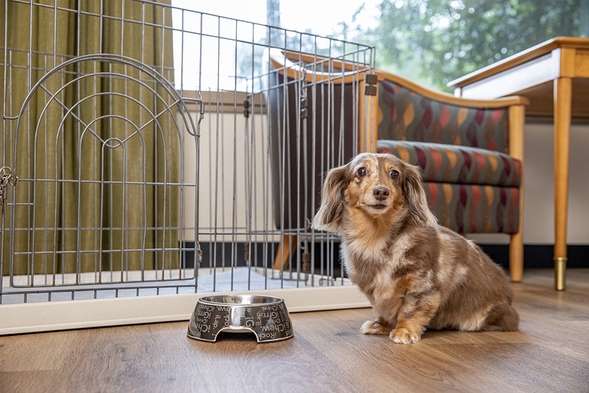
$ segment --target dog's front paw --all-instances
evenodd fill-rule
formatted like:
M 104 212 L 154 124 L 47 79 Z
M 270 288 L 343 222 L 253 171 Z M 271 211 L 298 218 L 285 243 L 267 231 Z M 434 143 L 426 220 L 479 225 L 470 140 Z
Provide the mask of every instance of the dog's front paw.
M 420 341 L 421 337 L 421 332 L 412 332 L 408 329 L 404 327 L 399 327 L 391 331 L 389 338 L 395 343 L 406 344 L 416 343 Z
M 389 326 L 384 323 L 380 321 L 373 321 L 369 320 L 364 323 L 360 328 L 360 332 L 364 334 L 383 335 L 388 335 L 391 330 Z

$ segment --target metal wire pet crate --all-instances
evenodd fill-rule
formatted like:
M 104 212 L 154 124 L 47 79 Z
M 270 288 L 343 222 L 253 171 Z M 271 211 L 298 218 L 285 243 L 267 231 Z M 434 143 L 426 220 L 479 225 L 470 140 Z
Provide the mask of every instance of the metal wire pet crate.
M 336 237 L 310 231 L 309 222 L 317 207 L 322 174 L 370 146 L 371 118 L 364 115 L 371 99 L 365 79 L 374 65 L 372 47 L 178 8 L 167 4 L 148 1 L 80 2 L 75 6 L 56 0 L 42 3 L 20 0 L 4 0 L 2 41 L 2 125 L 0 173 L 0 314 L 0 333 L 8 333 L 127 323 L 188 319 L 197 298 L 206 293 L 246 291 L 272 292 L 292 300 L 291 310 L 365 305 L 339 266 Z M 298 300 L 298 294 L 325 288 L 336 289 L 310 301 Z

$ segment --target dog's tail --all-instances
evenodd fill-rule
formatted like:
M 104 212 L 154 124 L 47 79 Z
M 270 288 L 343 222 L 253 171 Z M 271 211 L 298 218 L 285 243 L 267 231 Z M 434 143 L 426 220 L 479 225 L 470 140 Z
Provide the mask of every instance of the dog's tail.
M 488 313 L 484 325 L 481 330 L 484 331 L 517 331 L 519 324 L 519 315 L 512 305 L 505 302 L 495 305 Z

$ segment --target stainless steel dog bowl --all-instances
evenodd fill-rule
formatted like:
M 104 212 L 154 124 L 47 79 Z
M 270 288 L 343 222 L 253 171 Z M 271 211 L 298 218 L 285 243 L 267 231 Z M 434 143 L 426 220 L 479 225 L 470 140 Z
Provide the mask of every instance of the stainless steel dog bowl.
M 255 295 L 221 295 L 217 296 L 207 296 L 200 298 L 191 317 L 188 327 L 188 337 L 202 341 L 215 342 L 220 332 L 246 333 L 254 333 L 258 343 L 283 340 L 293 337 L 292 324 L 283 299 L 278 297 Z

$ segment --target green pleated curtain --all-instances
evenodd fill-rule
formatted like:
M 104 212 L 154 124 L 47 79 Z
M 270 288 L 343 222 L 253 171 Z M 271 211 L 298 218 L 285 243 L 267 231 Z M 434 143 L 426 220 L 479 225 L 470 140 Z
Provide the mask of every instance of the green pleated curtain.
M 34 5 L 1 1 L 1 15 L 7 15 L 7 44 L 0 55 L 7 60 L 2 69 L 9 76 L 2 82 L 0 105 L 5 116 L 0 143 L 1 165 L 11 167 L 21 179 L 13 190 L 8 186 L 9 204 L 5 209 L 2 241 L 3 275 L 9 274 L 11 260 L 13 274 L 99 272 L 178 268 L 179 212 L 179 195 L 181 138 L 174 122 L 174 97 L 153 75 L 140 68 L 141 63 L 147 65 L 168 81 L 173 81 L 171 11 L 167 8 L 131 0 L 85 1 L 63 0 L 34 2 Z M 119 56 L 132 62 L 95 59 L 76 61 L 92 54 Z M 26 103 L 25 98 L 35 83 L 45 77 L 44 83 Z M 3 47 L 5 26 L 3 17 L 1 33 Z

